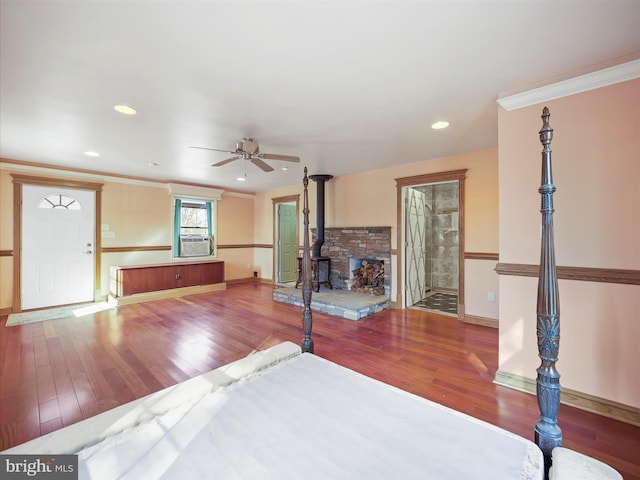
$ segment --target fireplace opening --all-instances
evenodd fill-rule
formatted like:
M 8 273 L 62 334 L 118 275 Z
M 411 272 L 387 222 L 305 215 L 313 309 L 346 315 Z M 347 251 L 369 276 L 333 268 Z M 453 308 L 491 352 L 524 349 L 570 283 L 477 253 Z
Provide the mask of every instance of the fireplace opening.
M 361 259 L 351 257 L 349 261 L 350 277 L 347 283 L 352 291 L 377 295 L 385 295 L 385 278 L 384 261 L 376 259 Z

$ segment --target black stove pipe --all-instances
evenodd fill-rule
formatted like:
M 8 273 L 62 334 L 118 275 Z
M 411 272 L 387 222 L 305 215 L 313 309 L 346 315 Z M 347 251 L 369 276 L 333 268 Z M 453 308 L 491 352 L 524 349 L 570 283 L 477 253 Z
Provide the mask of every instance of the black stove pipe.
M 324 228 L 325 198 L 325 182 L 333 178 L 333 175 L 321 174 L 316 175 L 311 175 L 308 177 L 317 183 L 317 200 L 316 204 L 317 214 L 317 218 L 316 239 L 312 246 L 312 258 L 321 258 L 321 249 L 324 242 Z

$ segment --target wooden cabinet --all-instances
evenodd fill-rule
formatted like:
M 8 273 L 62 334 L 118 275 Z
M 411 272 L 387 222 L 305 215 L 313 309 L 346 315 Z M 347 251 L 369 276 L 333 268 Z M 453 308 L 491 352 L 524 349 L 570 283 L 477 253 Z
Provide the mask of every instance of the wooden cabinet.
M 206 267 L 204 263 L 201 272 L 201 284 L 205 285 L 212 284 L 221 283 L 225 282 L 224 271 L 224 261 L 219 261 L 212 265 Z
M 154 265 L 122 266 L 111 267 L 110 292 L 113 297 L 120 297 L 134 294 L 166 290 L 183 287 L 224 283 L 224 261 L 211 261 L 209 262 L 161 264 Z

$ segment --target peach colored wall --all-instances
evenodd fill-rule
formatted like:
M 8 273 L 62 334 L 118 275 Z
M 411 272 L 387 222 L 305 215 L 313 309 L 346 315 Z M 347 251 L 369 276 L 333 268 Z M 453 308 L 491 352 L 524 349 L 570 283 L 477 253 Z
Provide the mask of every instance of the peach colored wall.
M 222 198 L 218 203 L 217 220 L 218 218 L 218 244 L 253 244 L 254 238 L 254 201 L 253 196 L 239 196 L 231 194 L 223 194 Z
M 465 261 L 465 314 L 480 317 L 497 320 L 499 319 L 499 280 L 498 276 L 494 270 L 496 263 L 495 261 L 470 259 Z M 489 300 L 489 294 L 493 294 L 493 300 Z
M 329 227 L 374 226 L 391 226 L 391 241 L 392 249 L 397 249 L 397 231 L 396 227 L 397 205 L 396 197 L 397 193 L 395 178 L 406 176 L 395 169 L 383 169 L 363 173 L 333 178 L 332 192 L 327 191 L 325 225 Z M 418 164 L 413 164 L 419 169 Z
M 108 182 L 104 184 L 102 195 L 102 224 L 108 224 L 110 232 L 115 232 L 115 238 L 102 238 L 102 247 L 135 246 L 159 246 L 172 244 L 172 202 L 167 188 L 163 186 L 153 187 L 129 184 Z
M 551 114 L 550 123 L 554 130 L 552 148 L 554 182 L 556 186 L 554 223 L 557 266 L 640 269 L 640 79 L 619 84 L 547 102 Z M 640 408 L 640 377 L 637 373 L 640 357 L 637 341 L 640 336 L 640 286 L 562 280 L 559 284 L 561 314 L 560 371 L 562 384 L 567 388 Z M 537 133 L 542 125 L 540 117 L 544 105 L 536 105 L 509 112 L 499 110 L 499 186 L 500 262 L 538 264 L 540 249 L 540 197 L 539 192 L 542 148 Z M 500 321 L 499 370 L 535 379 L 538 364 L 535 330 L 537 279 L 500 276 Z
M 225 261 L 225 277 L 227 281 L 253 277 L 254 265 L 253 254 L 254 230 L 254 197 L 249 195 L 223 194 L 222 199 L 218 204 L 218 245 L 243 245 L 243 248 L 220 248 L 217 252 L 218 259 Z
M 254 256 L 252 247 L 247 247 L 245 248 L 223 249 L 218 251 L 217 258 L 225 262 L 225 280 L 227 281 L 252 278 L 254 269 Z
M 470 252 L 499 253 L 497 248 L 499 239 L 498 222 L 498 174 L 497 149 L 477 153 L 477 162 L 481 164 L 483 168 L 473 168 L 474 164 L 467 172 L 465 185 L 467 202 L 465 204 L 465 251 Z
M 499 240 L 498 215 L 498 164 L 495 160 L 498 154 L 497 150 L 479 152 L 482 168 L 470 168 L 467 172 L 465 198 L 465 251 L 480 253 L 498 253 L 497 245 Z M 496 261 L 470 259 L 465 261 L 465 314 L 499 320 L 499 279 L 494 270 Z M 494 301 L 489 300 L 489 294 L 493 294 Z
M 488 150 L 450 157 L 435 159 L 417 163 L 334 178 L 326 183 L 325 226 L 330 227 L 363 226 L 392 226 L 392 249 L 397 249 L 397 199 L 396 178 L 467 168 L 465 218 L 466 251 L 498 253 L 497 170 L 497 150 Z M 483 272 L 478 278 L 466 278 L 465 288 L 471 289 L 471 302 L 466 305 L 466 314 L 497 319 L 497 302 L 487 303 L 487 293 L 490 288 L 497 293 L 498 287 L 494 261 L 482 261 L 475 271 Z M 280 197 L 302 193 L 302 178 L 299 185 L 257 194 L 255 212 L 255 233 L 256 243 L 273 243 L 273 219 L 272 198 Z M 272 278 L 272 251 L 266 252 L 259 248 L 254 255 L 254 261 L 262 273 L 261 278 Z M 316 185 L 310 180 L 309 189 L 310 211 L 310 227 L 315 227 Z M 392 300 L 398 296 L 393 274 Z M 392 268 L 397 268 L 397 255 L 392 255 Z M 376 188 L 365 188 L 364 185 L 374 185 Z

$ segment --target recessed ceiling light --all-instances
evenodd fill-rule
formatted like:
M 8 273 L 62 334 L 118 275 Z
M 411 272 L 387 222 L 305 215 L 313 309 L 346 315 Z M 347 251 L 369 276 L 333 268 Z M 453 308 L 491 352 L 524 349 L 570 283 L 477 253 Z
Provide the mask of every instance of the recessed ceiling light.
M 282 171 L 287 171 L 288 169 L 288 167 L 284 166 L 282 167 L 281 168 Z
M 116 105 L 115 104 L 114 109 L 118 112 L 125 115 L 134 115 L 138 112 L 132 107 L 127 105 Z
M 431 128 L 436 130 L 441 129 L 447 128 L 449 126 L 449 122 L 445 121 L 437 121 L 431 125 Z
M 93 151 L 86 151 L 85 150 L 84 155 L 92 157 L 98 157 L 101 155 L 97 152 Z
M 155 162 L 149 162 L 148 165 L 148 167 L 152 167 L 151 168 L 159 166 L 159 164 Z
M 236 179 L 237 181 L 242 182 L 246 181 L 246 177 L 237 177 Z

